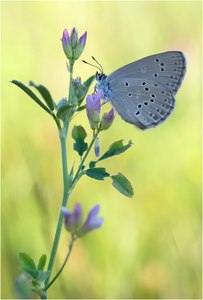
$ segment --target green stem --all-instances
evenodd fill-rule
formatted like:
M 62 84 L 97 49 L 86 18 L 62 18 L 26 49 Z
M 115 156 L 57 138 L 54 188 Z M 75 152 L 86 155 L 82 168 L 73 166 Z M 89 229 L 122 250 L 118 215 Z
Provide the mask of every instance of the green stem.
M 77 181 L 78 176 L 80 172 L 87 157 L 97 137 L 100 131 L 99 128 L 96 133 L 93 137 L 91 142 L 85 154 L 82 159 L 77 171 L 75 176 L 73 180 L 73 185 L 75 182 L 76 181 Z
M 46 291 L 55 281 L 61 273 L 63 270 L 69 258 L 72 251 L 75 239 L 72 236 L 71 243 L 70 241 L 68 252 L 66 256 L 63 264 L 60 269 L 54 277 L 50 282 L 45 288 L 44 290 Z
M 68 101 L 71 105 L 73 101 L 74 92 L 73 87 L 73 71 L 74 61 L 71 61 L 70 59 L 69 64 L 70 79 L 69 82 L 69 97 Z
M 67 162 L 66 143 L 66 136 L 62 134 L 60 134 L 61 147 L 62 159 L 63 179 L 63 191 L 62 206 L 66 206 L 67 204 L 68 199 L 71 192 L 71 189 L 69 189 L 68 182 L 68 169 Z M 60 212 L 59 216 L 56 230 L 53 244 L 52 248 L 49 262 L 47 271 L 51 272 L 50 273 L 49 276 L 44 284 L 48 285 L 53 268 L 57 251 L 61 233 L 63 222 L 63 216 L 61 212 Z

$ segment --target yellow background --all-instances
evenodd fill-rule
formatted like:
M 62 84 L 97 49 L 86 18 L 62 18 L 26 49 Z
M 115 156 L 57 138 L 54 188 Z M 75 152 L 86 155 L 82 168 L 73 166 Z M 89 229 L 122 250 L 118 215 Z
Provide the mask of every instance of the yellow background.
M 56 101 L 67 95 L 68 87 L 68 76 L 66 68 L 66 59 L 62 50 L 60 39 L 64 28 L 77 27 L 80 35 L 88 30 L 88 40 L 82 59 L 90 61 L 91 55 L 95 56 L 101 63 L 107 75 L 123 65 L 145 56 L 169 50 L 182 50 L 187 58 L 187 71 L 185 79 L 177 97 L 177 105 L 174 113 L 161 127 L 147 131 L 141 131 L 123 121 L 117 116 L 110 130 L 101 134 L 101 152 L 105 151 L 111 143 L 122 138 L 133 141 L 134 145 L 124 154 L 105 161 L 99 166 L 105 166 L 112 175 L 119 171 L 126 175 L 134 186 L 135 194 L 133 199 L 125 198 L 113 188 L 109 179 L 102 182 L 83 177 L 71 197 L 69 204 L 71 209 L 77 201 L 84 205 L 86 213 L 95 203 L 101 203 L 101 215 L 105 217 L 105 223 L 101 229 L 92 233 L 77 243 L 69 262 L 62 275 L 50 290 L 49 294 L 50 298 L 160 298 L 173 298 L 184 299 L 201 298 L 201 2 L 189 1 L 130 2 L 62 1 L 35 1 L 19 2 L 2 2 L 2 94 L 3 106 L 2 121 L 3 133 L 2 138 L 3 148 L 2 181 L 2 298 L 16 298 L 14 286 L 15 280 L 19 274 L 19 268 L 17 254 L 22 251 L 28 253 L 37 261 L 42 253 L 49 255 L 61 202 L 62 186 L 60 148 L 56 127 L 50 116 L 43 111 L 20 90 L 8 81 L 16 79 L 26 83 L 31 79 L 37 84 L 41 83 L 48 87 Z M 63 230 L 54 274 L 64 260 L 69 235 Z M 80 58 L 75 68 L 75 77 L 80 75 L 84 81 L 96 70 L 82 63 Z M 74 119 L 71 126 L 81 124 L 88 130 L 88 142 L 92 134 L 84 111 Z M 68 143 L 68 152 L 69 165 L 78 160 L 77 155 L 72 149 L 72 139 L 70 135 Z

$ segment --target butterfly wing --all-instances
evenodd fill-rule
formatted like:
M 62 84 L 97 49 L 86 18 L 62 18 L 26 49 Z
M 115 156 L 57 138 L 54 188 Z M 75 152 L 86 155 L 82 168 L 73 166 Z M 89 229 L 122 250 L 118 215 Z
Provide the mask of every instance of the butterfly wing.
M 155 83 L 151 80 L 132 78 L 121 78 L 111 82 L 110 88 L 112 91 L 110 100 L 113 106 L 118 113 L 124 120 L 137 126 L 142 129 L 147 129 L 153 127 L 155 127 L 164 121 L 169 117 L 173 110 L 175 105 L 175 99 L 172 91 L 167 89 L 159 84 Z
M 145 79 L 151 80 L 161 85 L 167 89 L 171 90 L 171 92 L 175 95 L 179 88 L 181 84 L 185 74 L 186 68 L 186 61 L 183 53 L 179 51 L 171 51 L 149 56 L 141 59 L 129 64 L 122 67 L 117 70 L 108 76 L 109 87 L 115 81 L 119 80 L 122 78 L 136 78 Z

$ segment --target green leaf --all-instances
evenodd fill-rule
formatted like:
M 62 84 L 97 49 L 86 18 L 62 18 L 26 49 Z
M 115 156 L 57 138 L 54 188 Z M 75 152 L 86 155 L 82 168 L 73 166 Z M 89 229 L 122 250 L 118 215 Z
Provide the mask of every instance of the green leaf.
M 30 89 L 22 83 L 21 82 L 16 80 L 12 80 L 11 82 L 16 85 L 20 88 L 29 96 L 39 105 L 47 112 L 52 115 L 52 113 L 48 107 L 44 105 L 44 103 L 33 93 L 31 89 Z
M 40 258 L 38 264 L 38 269 L 43 270 L 46 264 L 47 257 L 44 253 Z
M 90 168 L 94 167 L 96 164 L 96 163 L 100 161 L 116 155 L 118 155 L 124 152 L 133 145 L 131 140 L 125 145 L 123 144 L 123 140 L 119 140 L 110 145 L 109 149 L 96 161 L 91 161 L 90 164 Z
M 73 107 L 70 105 L 64 105 L 62 106 L 58 109 L 56 114 L 57 118 L 60 118 L 58 119 L 64 120 L 65 117 L 70 116 L 71 116 L 71 115 L 73 112 Z
M 95 75 L 93 75 L 87 79 L 83 84 L 85 88 L 81 98 L 77 100 L 79 100 L 78 106 L 80 106 L 84 99 L 87 94 L 90 87 L 95 78 Z M 79 107 L 78 110 L 79 112 Z
M 111 177 L 113 180 L 112 185 L 121 193 L 126 196 L 131 198 L 133 195 L 134 194 L 132 186 L 128 179 L 122 174 L 120 172 L 116 175 L 111 176 Z
M 41 95 L 50 109 L 53 111 L 54 109 L 54 101 L 49 91 L 45 86 L 41 85 L 36 85 L 34 82 L 30 81 L 29 85 L 35 87 Z
M 85 109 L 86 108 L 86 104 L 84 105 L 83 105 L 79 107 L 78 107 L 77 111 L 81 111 Z
M 72 136 L 75 141 L 75 142 L 73 146 L 74 150 L 77 151 L 80 156 L 82 156 L 85 151 L 87 150 L 88 144 L 84 142 L 84 141 L 87 136 L 85 129 L 81 126 L 74 126 L 74 127 L 72 131 Z
M 35 277 L 36 273 L 36 266 L 33 260 L 30 256 L 25 253 L 19 253 L 19 257 L 22 268 L 22 270 L 23 270 L 27 273 L 34 277 Z
M 89 77 L 84 83 L 85 86 L 87 90 L 88 91 L 91 85 L 95 78 L 95 75 L 93 75 Z
M 101 168 L 103 167 L 99 168 L 93 168 L 86 170 L 86 175 L 97 180 L 104 180 L 105 177 L 109 177 L 110 175 L 110 174 L 106 172 L 105 168 Z

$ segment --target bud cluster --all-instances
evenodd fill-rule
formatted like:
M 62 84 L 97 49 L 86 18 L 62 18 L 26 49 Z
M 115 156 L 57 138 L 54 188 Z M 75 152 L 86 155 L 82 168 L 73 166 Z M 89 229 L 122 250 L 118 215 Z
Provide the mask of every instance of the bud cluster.
M 64 52 L 66 56 L 69 60 L 76 60 L 79 58 L 83 51 L 86 43 L 87 36 L 87 32 L 86 32 L 79 38 L 78 39 L 78 34 L 76 28 L 73 28 L 71 32 L 70 37 L 67 29 L 64 29 L 62 39 L 61 39 Z

